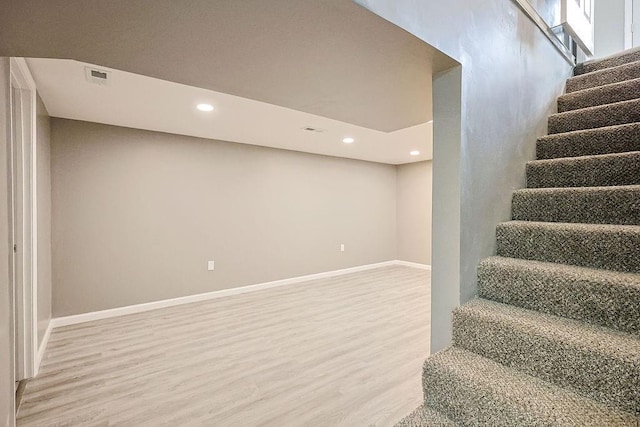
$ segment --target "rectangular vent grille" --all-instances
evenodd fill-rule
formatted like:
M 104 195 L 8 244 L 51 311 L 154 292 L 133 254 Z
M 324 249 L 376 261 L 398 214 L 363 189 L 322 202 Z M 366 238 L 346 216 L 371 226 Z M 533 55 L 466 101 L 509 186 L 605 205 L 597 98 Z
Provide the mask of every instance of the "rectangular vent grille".
M 88 82 L 104 86 L 108 84 L 110 72 L 93 68 L 87 67 L 85 69 L 85 76 Z
M 326 131 L 325 129 L 322 129 L 311 126 L 306 126 L 303 128 L 301 128 L 305 131 L 317 133 L 322 133 Z
M 107 77 L 107 73 L 106 72 L 102 72 L 95 70 L 91 70 L 91 76 L 95 78 L 105 79 L 106 81 Z

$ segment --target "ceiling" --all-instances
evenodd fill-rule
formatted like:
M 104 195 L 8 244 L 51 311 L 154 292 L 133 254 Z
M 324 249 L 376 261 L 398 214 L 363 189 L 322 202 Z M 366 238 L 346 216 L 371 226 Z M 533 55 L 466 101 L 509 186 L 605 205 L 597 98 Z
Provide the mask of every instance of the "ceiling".
M 385 132 L 250 99 L 70 60 L 29 58 L 27 62 L 35 80 L 40 94 L 51 116 L 228 141 L 393 164 L 399 164 L 432 159 L 432 123 L 428 122 L 391 132 Z M 87 68 L 108 72 L 107 85 L 91 83 L 86 77 Z M 200 112 L 195 106 L 200 103 L 207 103 L 215 106 L 212 112 Z M 341 141 L 346 137 L 354 137 L 355 143 L 346 144 Z M 317 132 L 303 130 L 310 126 L 323 131 Z M 413 157 L 409 153 L 415 149 L 421 152 Z
M 431 120 L 431 74 L 454 66 L 453 61 L 403 30 L 367 11 L 349 0 L 138 0 L 134 1 L 68 0 L 62 2 L 46 0 L 2 0 L 0 19 L 0 56 L 16 56 L 72 59 L 259 101 L 383 132 L 391 132 L 413 127 Z

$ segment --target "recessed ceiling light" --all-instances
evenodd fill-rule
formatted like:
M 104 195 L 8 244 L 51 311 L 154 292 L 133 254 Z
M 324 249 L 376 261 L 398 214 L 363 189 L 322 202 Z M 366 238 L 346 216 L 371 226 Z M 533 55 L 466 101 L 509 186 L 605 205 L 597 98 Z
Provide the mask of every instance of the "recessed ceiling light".
M 197 110 L 198 108 L 201 112 L 202 111 L 208 112 L 213 111 L 214 107 L 210 104 L 202 103 L 197 105 Z
M 410 154 L 412 156 L 416 156 L 420 154 L 420 151 L 414 150 L 415 151 L 411 151 Z
M 344 143 L 349 144 L 353 143 L 355 140 L 354 138 L 350 137 L 345 137 L 343 140 Z

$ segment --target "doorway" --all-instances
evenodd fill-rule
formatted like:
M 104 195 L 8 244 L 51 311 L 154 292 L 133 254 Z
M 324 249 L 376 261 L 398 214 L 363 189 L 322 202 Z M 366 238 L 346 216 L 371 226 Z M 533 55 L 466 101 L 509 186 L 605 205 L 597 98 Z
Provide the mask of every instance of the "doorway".
M 624 0 L 624 49 L 628 49 L 640 47 L 640 0 Z
M 37 332 L 36 257 L 35 239 L 37 231 L 36 213 L 35 146 L 35 102 L 36 98 L 35 85 L 24 60 L 20 58 L 11 58 L 10 64 L 11 84 L 10 100 L 11 110 L 10 178 L 10 234 L 13 250 L 10 265 L 11 288 L 13 292 L 14 358 L 14 380 L 17 388 L 19 381 L 34 377 L 37 373 L 36 357 L 38 340 Z

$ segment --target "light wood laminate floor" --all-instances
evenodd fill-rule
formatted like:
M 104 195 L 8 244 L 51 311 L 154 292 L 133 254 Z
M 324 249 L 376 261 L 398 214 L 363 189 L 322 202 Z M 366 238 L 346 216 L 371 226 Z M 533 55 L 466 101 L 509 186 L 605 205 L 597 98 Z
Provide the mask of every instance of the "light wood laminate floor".
M 48 344 L 39 376 L 28 383 L 18 417 L 18 426 L 92 426 L 121 425 L 131 426 L 190 425 L 226 426 L 390 426 L 422 403 L 421 366 L 428 353 L 430 298 L 430 277 L 428 271 L 402 266 L 391 266 L 382 268 L 239 295 L 55 329 Z

